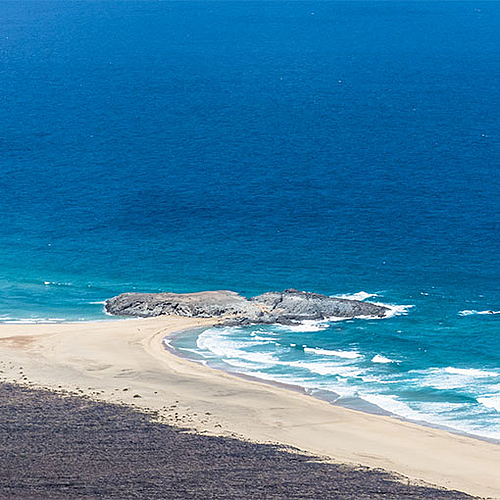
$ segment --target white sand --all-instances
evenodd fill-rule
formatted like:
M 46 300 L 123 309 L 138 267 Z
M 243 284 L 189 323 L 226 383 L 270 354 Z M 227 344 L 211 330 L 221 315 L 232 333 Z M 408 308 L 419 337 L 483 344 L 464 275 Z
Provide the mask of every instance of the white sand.
M 338 461 L 383 468 L 415 479 L 481 496 L 500 498 L 500 446 L 386 417 L 372 415 L 337 407 L 297 392 L 220 372 L 172 355 L 163 348 L 162 338 L 169 333 L 192 327 L 210 325 L 213 321 L 173 317 L 162 317 L 149 319 L 49 325 L 0 325 L 0 379 L 55 389 L 63 389 L 84 393 L 97 399 L 159 410 L 168 422 L 189 427 L 198 431 L 237 436 L 259 442 L 277 442 L 297 447 Z

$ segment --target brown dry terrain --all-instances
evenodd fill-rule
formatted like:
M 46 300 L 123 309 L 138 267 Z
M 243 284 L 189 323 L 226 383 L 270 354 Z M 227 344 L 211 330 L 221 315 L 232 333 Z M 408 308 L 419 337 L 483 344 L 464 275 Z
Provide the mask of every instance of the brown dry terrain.
M 462 499 L 473 498 L 462 493 L 406 484 L 379 470 L 320 462 L 305 455 L 271 445 L 255 444 L 235 439 L 187 433 L 177 428 L 152 421 L 150 416 L 127 407 L 8 384 L 0 382 L 0 496 L 1 500 L 104 499 L 330 499 Z

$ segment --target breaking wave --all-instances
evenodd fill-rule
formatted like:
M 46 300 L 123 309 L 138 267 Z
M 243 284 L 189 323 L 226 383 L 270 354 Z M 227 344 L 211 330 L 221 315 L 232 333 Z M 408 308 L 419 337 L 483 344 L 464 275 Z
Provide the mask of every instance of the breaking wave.
M 364 410 L 386 412 L 403 418 L 437 425 L 478 436 L 500 439 L 499 423 L 500 405 L 500 368 L 486 368 L 479 366 L 425 366 L 426 354 L 408 347 L 412 342 L 398 323 L 368 323 L 352 321 L 345 323 L 308 322 L 298 325 L 262 325 L 212 328 L 196 335 L 192 349 L 210 366 L 243 373 L 267 380 L 297 385 L 332 402 Z M 411 306 L 393 306 L 393 315 L 405 314 Z M 387 342 L 397 342 L 397 344 L 385 346 Z
M 355 359 L 363 356 L 359 352 L 355 351 L 331 350 L 324 349 L 320 348 L 316 348 L 304 347 L 304 352 L 316 354 L 326 356 L 333 356 L 341 358 L 350 359 Z
M 369 298 L 373 297 L 377 297 L 379 295 L 376 293 L 370 293 L 362 291 L 358 292 L 349 294 L 340 294 L 332 296 L 330 297 L 341 298 L 350 300 L 354 300 L 363 301 Z
M 380 363 L 384 364 L 389 363 L 396 363 L 398 362 L 381 355 L 377 354 L 370 360 L 374 363 Z
M 482 315 L 500 315 L 500 311 L 498 310 L 484 310 L 480 311 L 474 310 L 463 310 L 458 313 L 461 316 Z

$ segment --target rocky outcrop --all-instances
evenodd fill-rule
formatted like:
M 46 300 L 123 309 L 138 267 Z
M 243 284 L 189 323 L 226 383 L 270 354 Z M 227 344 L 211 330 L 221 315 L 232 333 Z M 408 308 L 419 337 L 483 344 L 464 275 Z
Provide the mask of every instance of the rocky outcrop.
M 255 312 L 255 307 L 244 297 L 235 292 L 222 290 L 183 294 L 169 293 L 125 293 L 112 298 L 106 301 L 105 306 L 106 311 L 111 314 L 125 316 L 148 317 L 163 315 L 174 315 L 206 318 L 228 316 L 241 316 L 250 315 Z
M 106 301 L 105 308 L 108 313 L 122 316 L 149 317 L 163 315 L 174 315 L 205 318 L 220 318 L 226 324 L 278 323 L 287 324 L 307 320 L 326 320 L 333 317 L 340 318 L 370 317 L 384 318 L 391 311 L 385 307 L 371 303 L 332 297 L 315 293 L 304 292 L 293 289 L 289 289 L 282 292 L 270 292 L 248 299 L 233 291 L 211 291 L 187 294 L 165 293 L 124 293 Z
M 351 300 L 327 296 L 316 293 L 304 292 L 293 289 L 289 289 L 282 292 L 270 292 L 251 298 L 250 301 L 270 309 L 274 314 L 278 314 L 282 322 L 299 319 L 303 319 L 320 320 L 334 317 L 341 318 L 347 318 L 365 316 L 384 317 L 389 313 L 389 309 L 379 305 L 355 300 Z

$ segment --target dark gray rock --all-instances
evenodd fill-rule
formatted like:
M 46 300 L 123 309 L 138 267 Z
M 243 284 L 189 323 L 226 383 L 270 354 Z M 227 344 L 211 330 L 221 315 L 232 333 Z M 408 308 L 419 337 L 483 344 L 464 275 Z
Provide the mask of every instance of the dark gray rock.
M 305 292 L 299 291 L 295 289 L 289 289 L 282 292 L 270 292 L 251 298 L 250 301 L 264 305 L 269 308 L 273 312 L 278 313 L 283 320 L 308 319 L 317 320 L 335 317 L 346 318 L 353 317 L 366 316 L 383 317 L 387 315 L 389 309 L 375 304 L 354 300 L 331 297 L 315 293 Z
M 186 294 L 164 293 L 125 293 L 107 300 L 104 308 L 109 314 L 124 316 L 147 317 L 163 315 L 174 315 L 205 318 L 222 318 L 225 324 L 241 325 L 258 323 L 265 324 L 277 323 L 288 324 L 305 320 L 325 320 L 332 317 L 351 318 L 367 316 L 381 318 L 386 317 L 390 311 L 388 308 L 371 303 L 325 296 L 320 294 L 289 289 L 282 292 L 270 292 L 248 299 L 233 291 L 212 291 Z
M 211 291 L 185 294 L 167 293 L 125 293 L 112 298 L 106 301 L 105 306 L 106 311 L 111 314 L 124 316 L 149 317 L 164 315 L 172 315 L 207 318 L 234 315 L 242 316 L 256 314 L 259 308 L 244 297 L 235 292 L 221 290 L 223 291 Z

